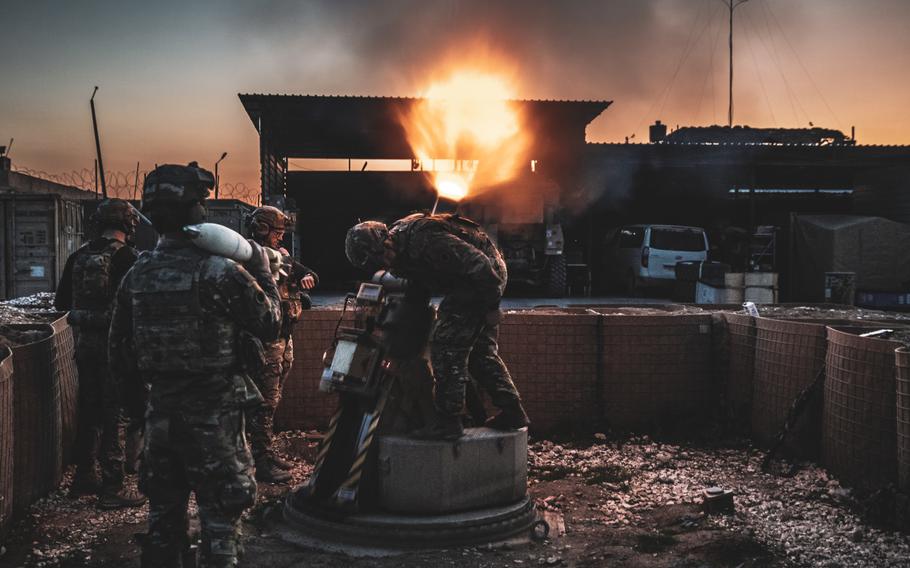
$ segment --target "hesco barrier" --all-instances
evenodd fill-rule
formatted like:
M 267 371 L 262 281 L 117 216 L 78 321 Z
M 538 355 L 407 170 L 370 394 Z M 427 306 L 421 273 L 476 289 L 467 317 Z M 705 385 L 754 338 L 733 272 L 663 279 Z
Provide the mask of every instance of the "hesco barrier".
M 12 381 L 13 369 L 13 362 L 12 353 L 9 348 L 0 346 L 0 542 L 4 539 L 9 528 L 13 510 L 14 488 L 14 471 L 13 467 L 14 451 L 13 385 Z
M 20 511 L 56 487 L 62 478 L 61 429 L 59 384 L 54 372 L 54 347 L 53 328 L 46 324 L 14 324 L 7 327 L 17 331 L 34 331 L 45 332 L 46 336 L 34 342 L 12 348 L 14 372 L 13 380 L 14 406 L 13 412 L 15 437 L 14 444 L 14 510 Z
M 910 493 L 910 349 L 902 347 L 895 352 L 896 364 L 896 424 L 898 479 L 900 490 Z
M 897 342 L 861 337 L 852 333 L 862 328 L 827 328 L 828 341 L 823 428 L 822 464 L 844 482 L 870 489 L 896 480 L 896 390 L 894 350 L 901 345 Z
M 281 403 L 278 407 L 275 420 L 276 428 L 285 430 L 292 429 L 310 430 L 324 427 L 337 408 L 337 395 L 319 392 L 318 387 L 323 368 L 322 358 L 325 351 L 330 347 L 335 329 L 342 312 L 336 309 L 316 309 L 304 312 L 302 321 L 295 326 L 293 337 L 295 359 L 289 376 L 285 384 Z
M 756 318 L 755 363 L 752 409 L 752 434 L 757 443 L 768 446 L 773 442 L 783 426 L 793 402 L 803 390 L 813 382 L 824 367 L 826 350 L 826 326 L 821 323 Z M 817 396 L 804 409 L 790 433 L 787 443 L 787 452 L 800 457 L 815 459 L 820 453 L 822 402 Z
M 723 383 L 721 387 L 725 395 L 727 415 L 740 430 L 748 431 L 750 422 L 753 388 L 756 346 L 756 331 L 755 318 L 749 315 L 730 313 L 721 313 L 720 318 L 724 326 L 725 345 L 723 350 L 725 354 L 724 363 L 721 373 Z
M 550 431 L 554 429 L 569 429 L 593 423 L 598 419 L 597 372 L 597 334 L 598 318 L 597 314 L 537 313 L 528 311 L 505 314 L 500 329 L 500 351 L 526 404 L 535 431 Z M 313 310 L 304 313 L 304 320 L 294 331 L 295 359 L 276 417 L 276 427 L 280 429 L 310 429 L 324 427 L 337 408 L 337 396 L 318 392 L 318 383 L 323 369 L 322 356 L 331 343 L 341 310 Z
M 536 313 L 532 311 L 517 311 L 504 314 L 499 335 L 500 352 L 521 395 L 531 421 L 531 429 L 536 432 L 564 431 L 585 428 L 599 421 L 599 400 L 596 377 L 598 370 L 597 340 L 599 316 L 592 313 Z
M 76 440 L 78 424 L 78 403 L 79 379 L 74 357 L 74 338 L 72 329 L 67 322 L 66 313 L 56 315 L 50 325 L 54 331 L 54 367 L 60 386 L 60 402 L 62 458 L 64 465 L 69 464 L 74 450 Z
M 712 413 L 713 389 L 711 328 L 711 315 L 604 315 L 602 322 L 602 360 L 604 417 L 613 428 L 651 430 L 664 427 L 672 428 L 677 423 L 710 418 Z M 596 308 L 597 312 L 610 312 Z

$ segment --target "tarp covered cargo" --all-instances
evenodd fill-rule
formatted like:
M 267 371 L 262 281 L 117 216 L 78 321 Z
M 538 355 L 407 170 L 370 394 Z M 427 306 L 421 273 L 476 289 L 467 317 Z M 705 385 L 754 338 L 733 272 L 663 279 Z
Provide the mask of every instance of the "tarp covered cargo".
M 910 249 L 906 246 L 910 239 L 910 225 L 896 222 L 879 217 L 844 215 L 803 215 L 795 217 L 793 225 L 794 251 L 792 267 L 793 296 L 801 301 L 824 302 L 825 272 L 856 272 L 856 289 L 868 291 L 900 291 L 910 283 Z

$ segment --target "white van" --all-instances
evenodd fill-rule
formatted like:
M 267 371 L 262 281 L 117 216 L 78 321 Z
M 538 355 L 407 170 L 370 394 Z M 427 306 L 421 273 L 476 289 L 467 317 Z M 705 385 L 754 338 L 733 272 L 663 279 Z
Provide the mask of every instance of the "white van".
M 697 227 L 670 225 L 655 225 L 644 224 L 624 226 L 618 229 L 608 243 L 606 252 L 607 270 L 612 272 L 612 279 L 623 283 L 627 292 L 634 294 L 639 292 L 643 287 L 672 282 L 676 277 L 675 268 L 677 263 L 683 261 L 706 261 L 708 254 L 708 241 L 704 229 Z

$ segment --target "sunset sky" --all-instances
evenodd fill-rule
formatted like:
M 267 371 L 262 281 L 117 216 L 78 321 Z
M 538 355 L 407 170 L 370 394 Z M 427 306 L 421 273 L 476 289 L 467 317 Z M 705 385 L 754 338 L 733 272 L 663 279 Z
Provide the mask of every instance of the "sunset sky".
M 156 163 L 198 161 L 209 168 L 224 150 L 230 155 L 221 165 L 222 181 L 258 187 L 258 138 L 237 97 L 238 93 L 417 96 L 454 61 L 467 69 L 479 58 L 493 58 L 517 83 L 519 98 L 614 100 L 614 104 L 588 128 L 588 141 L 647 140 L 647 126 L 657 118 L 672 126 L 726 123 L 727 14 L 724 0 L 458 1 L 215 1 L 177 2 L 4 0 L 0 54 L 0 145 L 15 137 L 11 155 L 14 166 L 58 174 L 92 168 L 94 151 L 88 101 L 94 85 L 101 87 L 96 98 L 106 169 L 119 172 L 148 169 Z M 735 123 L 757 126 L 824 126 L 848 131 L 855 125 L 859 144 L 910 144 L 910 0 L 748 0 L 735 14 Z

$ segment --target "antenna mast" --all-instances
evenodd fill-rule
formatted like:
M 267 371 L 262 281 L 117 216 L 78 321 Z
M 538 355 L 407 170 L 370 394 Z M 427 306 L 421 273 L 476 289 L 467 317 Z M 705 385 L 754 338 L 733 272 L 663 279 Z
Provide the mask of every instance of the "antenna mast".
M 728 116 L 728 127 L 732 127 L 733 123 L 733 13 L 736 8 L 749 0 L 725 0 L 729 8 L 729 93 Z

